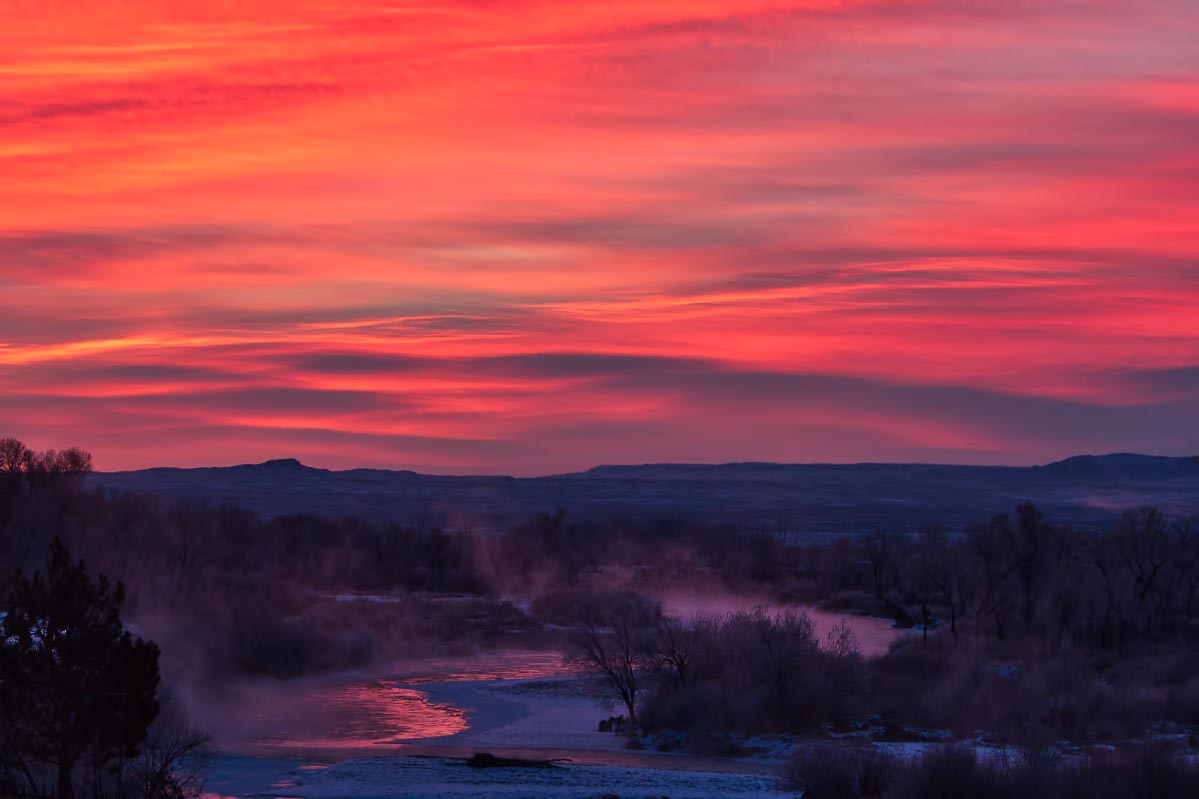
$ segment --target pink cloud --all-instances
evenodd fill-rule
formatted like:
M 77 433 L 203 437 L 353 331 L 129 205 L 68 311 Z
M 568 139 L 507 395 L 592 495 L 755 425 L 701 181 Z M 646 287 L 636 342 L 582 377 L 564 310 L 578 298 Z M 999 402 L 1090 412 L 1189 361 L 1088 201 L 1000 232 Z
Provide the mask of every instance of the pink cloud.
M 1037 461 L 1085 450 L 1134 449 L 1175 455 L 1197 448 L 1194 369 L 1199 363 L 1199 272 L 1192 198 L 1199 192 L 1199 15 L 1192 3 L 1116 3 L 1091 7 L 943 2 L 436 4 L 409 11 L 365 0 L 348 3 L 139 3 L 23 9 L 0 32 L 0 203 L 0 420 L 36 446 L 89 445 L 103 468 L 300 456 L 319 464 L 537 473 L 608 462 L 682 459 Z

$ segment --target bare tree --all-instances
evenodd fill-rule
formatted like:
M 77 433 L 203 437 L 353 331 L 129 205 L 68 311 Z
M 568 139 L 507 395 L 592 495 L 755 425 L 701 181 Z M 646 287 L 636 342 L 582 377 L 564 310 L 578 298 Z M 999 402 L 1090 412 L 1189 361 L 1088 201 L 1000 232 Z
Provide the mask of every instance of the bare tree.
M 792 687 L 813 662 L 813 656 L 819 652 L 819 642 L 812 619 L 804 612 L 789 609 L 775 614 L 768 613 L 765 608 L 760 607 L 748 612 L 732 614 L 725 620 L 724 629 L 733 638 L 728 643 L 742 658 L 748 675 L 752 676 L 758 684 L 767 686 L 776 699 L 785 702 L 790 696 Z
M 941 533 L 930 533 L 921 544 L 921 566 L 925 578 L 940 596 L 949 613 L 950 629 L 955 644 L 959 642 L 958 620 L 959 610 L 965 603 L 964 596 L 967 590 L 967 583 L 960 558 L 961 548 L 949 540 Z
M 1021 589 L 1021 620 L 1026 634 L 1032 631 L 1036 608 L 1036 599 L 1043 571 L 1044 552 L 1056 529 L 1032 502 L 1018 504 L 1015 548 L 1017 563 L 1016 575 Z
M 10 437 L 0 439 L 0 474 L 10 478 L 23 475 L 30 470 L 35 454 L 25 446 L 20 440 Z
M 1176 567 L 1178 575 L 1179 589 L 1182 595 L 1185 624 L 1189 626 L 1193 620 L 1196 596 L 1199 592 L 1199 518 L 1193 517 L 1179 520 L 1175 523 L 1174 531 L 1177 550 Z
M 37 459 L 39 469 L 44 473 L 58 477 L 77 477 L 85 475 L 92 471 L 92 457 L 90 453 L 76 447 L 72 447 L 61 451 L 49 450 L 41 454 Z
M 695 662 L 703 650 L 704 641 L 710 630 L 711 620 L 701 615 L 686 621 L 676 617 L 663 616 L 656 625 L 653 655 L 658 669 L 668 675 L 669 680 L 678 687 L 687 687 L 691 678 Z
M 996 637 L 1003 639 L 1005 632 L 1005 609 L 1008 599 L 1007 583 L 1017 567 L 1017 563 L 1007 557 L 1006 541 L 1010 536 L 1010 518 L 1005 514 L 1000 514 L 984 525 L 978 527 L 971 532 L 967 540 L 969 554 L 978 573 L 975 583 L 974 619 L 975 635 L 981 634 L 984 620 L 994 621 Z
M 131 799 L 200 799 L 205 793 L 205 779 L 209 756 L 207 748 L 211 737 L 203 730 L 184 724 L 176 724 L 167 729 L 155 731 L 142 747 L 137 758 L 130 763 L 127 779 Z
M 537 527 L 541 534 L 546 556 L 553 557 L 558 554 L 561 544 L 561 535 L 566 517 L 566 511 L 559 507 L 554 513 L 540 512 L 537 517 Z
M 856 636 L 847 621 L 843 618 L 840 622 L 834 625 L 828 630 L 823 647 L 824 651 L 838 659 L 860 655 L 861 649 Z
M 1166 516 L 1157 508 L 1144 507 L 1124 513 L 1113 537 L 1116 551 L 1125 570 L 1132 580 L 1134 594 L 1137 625 L 1148 635 L 1152 635 L 1157 625 L 1160 607 L 1153 602 L 1155 595 L 1162 593 L 1163 575 L 1173 554 Z
M 892 549 L 889 535 L 880 530 L 876 530 L 865 538 L 862 548 L 864 555 L 870 566 L 873 585 L 876 599 L 883 600 L 885 586 L 884 582 L 887 571 L 890 567 L 892 559 Z
M 207 541 L 210 536 L 211 513 L 208 507 L 179 501 L 170 509 L 168 515 L 170 523 L 164 546 L 163 559 L 164 570 L 171 582 L 169 603 L 172 609 L 179 609 L 188 603 L 197 577 Z
M 567 660 L 578 668 L 601 679 L 610 697 L 624 705 L 630 723 L 637 725 L 637 701 L 648 671 L 653 666 L 653 651 L 645 639 L 644 630 L 624 615 L 614 620 L 610 628 L 604 628 L 592 623 L 581 626 L 570 637 Z

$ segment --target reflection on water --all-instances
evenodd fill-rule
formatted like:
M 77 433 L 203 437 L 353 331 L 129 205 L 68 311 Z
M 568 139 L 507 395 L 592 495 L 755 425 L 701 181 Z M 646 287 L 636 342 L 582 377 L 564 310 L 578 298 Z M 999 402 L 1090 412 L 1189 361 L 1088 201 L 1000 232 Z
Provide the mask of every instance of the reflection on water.
M 504 651 L 465 656 L 412 660 L 382 671 L 383 677 L 362 674 L 306 678 L 283 683 L 256 683 L 243 687 L 225 707 L 217 726 L 225 732 L 218 737 L 225 750 L 267 755 L 300 754 L 321 758 L 393 751 L 410 741 L 453 735 L 470 727 L 466 709 L 432 701 L 421 688 L 422 684 L 438 682 L 526 679 L 561 675 L 568 672 L 558 651 Z M 666 613 L 687 617 L 699 614 L 723 615 L 764 605 L 750 597 L 668 597 L 661 602 Z M 882 653 L 903 633 L 880 619 L 845 617 L 866 656 Z M 821 638 L 844 617 L 808 608 L 802 608 L 812 617 Z M 765 604 L 769 612 L 781 610 L 783 606 Z
M 232 729 L 220 741 L 228 749 L 259 754 L 302 753 L 312 754 L 393 749 L 407 741 L 452 735 L 469 728 L 465 709 L 432 701 L 418 686 L 432 682 L 534 678 L 566 673 L 559 653 L 540 651 L 505 651 L 472 656 L 422 659 L 397 665 L 383 678 L 368 678 L 361 675 L 298 679 L 284 685 L 258 685 L 246 688 L 231 702 L 222 726 Z
M 557 651 L 508 650 L 454 658 L 429 658 L 407 662 L 396 668 L 391 676 L 409 684 L 505 679 L 525 679 L 567 674 L 570 670 L 564 665 L 561 653 Z
M 467 728 L 465 711 L 452 706 L 430 702 L 424 693 L 391 680 L 372 680 L 349 685 L 324 687 L 298 697 L 295 704 L 267 707 L 253 721 L 273 730 L 259 740 L 263 747 L 304 750 L 362 748 L 374 748 L 407 740 L 451 735 Z

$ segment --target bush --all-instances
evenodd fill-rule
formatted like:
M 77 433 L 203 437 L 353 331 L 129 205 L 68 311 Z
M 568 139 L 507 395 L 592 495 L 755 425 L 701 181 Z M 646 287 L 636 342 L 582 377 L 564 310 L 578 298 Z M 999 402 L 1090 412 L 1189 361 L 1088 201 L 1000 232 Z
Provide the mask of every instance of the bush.
M 1176 799 L 1199 796 L 1199 765 L 1190 761 L 1182 750 L 1158 742 L 1101 757 L 1044 764 L 1037 768 L 1005 760 L 981 759 L 973 749 L 952 744 L 927 750 L 922 757 L 906 763 L 877 748 L 830 742 L 805 746 L 789 758 L 784 773 L 787 784 L 801 791 L 804 799 L 1000 799 Z
M 720 619 L 698 618 L 668 628 L 691 633 L 690 645 L 680 648 L 675 640 L 663 641 L 662 625 L 657 626 L 657 639 L 650 648 L 656 659 L 651 690 L 645 694 L 637 716 L 647 732 L 677 731 L 688 734 L 689 748 L 695 750 L 701 740 L 726 749 L 735 738 L 765 733 L 790 733 L 815 730 L 825 723 L 847 723 L 861 715 L 868 677 L 866 662 L 857 653 L 851 636 L 835 637 L 830 647 L 822 647 L 811 619 L 802 613 L 786 612 L 771 614 L 762 609 L 731 614 Z M 673 666 L 663 666 L 664 652 L 686 652 L 686 680 Z
M 784 773 L 789 784 L 802 791 L 803 799 L 859 799 L 862 795 L 858 779 L 856 755 L 844 747 L 834 744 L 819 744 L 804 747 L 796 751 L 787 762 Z
M 901 764 L 894 755 L 874 747 L 870 747 L 860 752 L 857 765 L 857 772 L 861 796 L 867 799 L 883 796 L 894 782 L 901 770 Z
M 208 751 L 209 737 L 203 730 L 177 724 L 161 724 L 145 743 L 135 760 L 130 763 L 124 787 L 124 795 L 136 799 L 201 799 L 205 794 L 205 775 L 210 762 L 210 755 Z
M 1062 799 L 1169 799 L 1199 796 L 1199 766 L 1189 760 L 1181 750 L 1158 743 L 1141 745 L 1134 750 L 1101 758 L 1093 758 L 1069 769 L 1063 781 Z
M 690 736 L 698 736 L 706 732 L 722 735 L 732 733 L 737 723 L 728 695 L 718 684 L 707 682 L 685 688 L 662 689 L 647 697 L 639 717 L 643 727 L 650 732 L 672 730 L 686 733 Z
M 802 791 L 804 799 L 871 799 L 882 796 L 890 786 L 898 770 L 898 765 L 894 757 L 874 747 L 860 747 L 839 743 L 823 743 L 806 746 L 796 751 L 787 761 L 785 772 L 787 782 Z
M 959 746 L 944 746 L 929 751 L 922 758 L 908 766 L 892 791 L 887 793 L 888 799 L 1008 799 L 1013 796 L 1010 774 L 1005 765 L 981 761 L 973 749 Z

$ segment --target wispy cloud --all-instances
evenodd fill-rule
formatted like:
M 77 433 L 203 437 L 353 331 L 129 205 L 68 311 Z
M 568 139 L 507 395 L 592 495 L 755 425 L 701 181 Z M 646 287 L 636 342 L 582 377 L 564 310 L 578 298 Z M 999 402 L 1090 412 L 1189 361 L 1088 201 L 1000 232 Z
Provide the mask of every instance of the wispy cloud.
M 1083 450 L 1195 451 L 1199 284 L 1193 199 L 1199 192 L 1194 143 L 1199 136 L 1199 11 L 1192 2 L 1073 4 L 917 0 L 610 3 L 319 2 L 49 3 L 16 7 L 0 31 L 0 429 L 41 446 L 88 445 L 103 468 L 300 456 L 325 466 L 390 465 L 442 470 L 548 472 L 606 462 L 687 459 L 1038 461 Z

